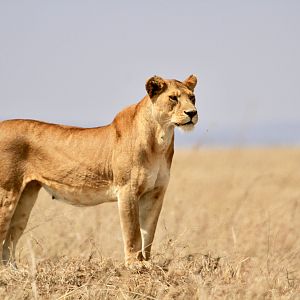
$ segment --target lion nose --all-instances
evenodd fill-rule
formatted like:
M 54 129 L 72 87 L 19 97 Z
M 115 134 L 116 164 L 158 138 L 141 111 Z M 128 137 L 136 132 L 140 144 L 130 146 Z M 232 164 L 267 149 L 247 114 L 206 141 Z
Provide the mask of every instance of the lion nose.
M 191 119 L 196 115 L 197 115 L 197 111 L 196 110 L 192 110 L 190 111 L 184 111 L 184 113 L 188 115 Z

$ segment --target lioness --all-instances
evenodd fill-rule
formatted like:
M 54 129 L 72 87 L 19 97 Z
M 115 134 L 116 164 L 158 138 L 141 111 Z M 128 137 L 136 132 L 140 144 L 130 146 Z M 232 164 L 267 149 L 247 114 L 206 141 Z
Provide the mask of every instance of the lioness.
M 174 150 L 174 127 L 179 127 L 185 130 L 191 130 L 198 121 L 194 92 L 198 78 L 192 75 L 184 81 L 167 80 L 157 76 L 151 77 L 146 83 L 147 94 L 140 102 L 121 111 L 109 125 L 95 128 L 82 128 L 51 124 L 32 120 L 8 120 L 0 123 L 0 237 L 2 262 L 15 264 L 15 252 L 17 243 L 25 228 L 40 188 L 44 187 L 53 197 L 77 206 L 89 206 L 112 201 L 118 201 L 119 212 L 124 244 L 125 262 L 127 266 L 133 266 L 149 259 L 154 235 L 164 196 L 169 180 L 170 169 Z

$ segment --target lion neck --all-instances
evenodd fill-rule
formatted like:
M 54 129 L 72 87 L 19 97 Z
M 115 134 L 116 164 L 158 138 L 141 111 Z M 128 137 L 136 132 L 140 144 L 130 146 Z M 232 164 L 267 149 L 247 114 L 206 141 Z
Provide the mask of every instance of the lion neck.
M 138 122 L 142 122 L 146 126 L 141 126 L 144 128 L 144 132 L 147 143 L 149 143 L 155 147 L 156 151 L 164 152 L 168 150 L 170 146 L 174 143 L 174 126 L 167 124 L 162 124 L 157 121 L 154 116 L 153 109 L 153 105 L 151 100 L 147 95 L 138 105 Z

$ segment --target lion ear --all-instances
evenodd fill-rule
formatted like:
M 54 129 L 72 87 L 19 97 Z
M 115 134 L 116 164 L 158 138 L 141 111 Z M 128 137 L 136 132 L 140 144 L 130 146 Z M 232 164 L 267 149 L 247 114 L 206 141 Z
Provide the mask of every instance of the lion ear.
M 197 77 L 194 75 L 190 75 L 183 83 L 192 91 L 194 91 L 195 86 L 197 85 Z
M 146 87 L 146 90 L 150 98 L 152 98 L 159 95 L 160 94 L 167 88 L 167 84 L 164 79 L 158 76 L 154 76 L 147 80 L 145 87 Z

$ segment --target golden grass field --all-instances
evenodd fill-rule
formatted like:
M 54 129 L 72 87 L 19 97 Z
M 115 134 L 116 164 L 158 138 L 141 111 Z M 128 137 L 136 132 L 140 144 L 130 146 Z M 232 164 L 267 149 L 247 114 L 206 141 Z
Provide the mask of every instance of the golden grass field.
M 149 270 L 137 273 L 126 269 L 123 264 L 123 247 L 116 202 L 87 208 L 72 207 L 52 199 L 42 190 L 17 251 L 19 269 L 4 268 L 0 270 L 0 299 L 213 299 L 300 299 L 300 148 L 271 148 L 267 149 L 221 149 L 177 150 L 175 155 L 171 173 L 171 179 L 160 218 L 153 248 L 153 265 Z

